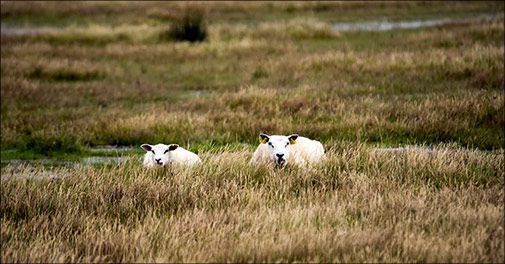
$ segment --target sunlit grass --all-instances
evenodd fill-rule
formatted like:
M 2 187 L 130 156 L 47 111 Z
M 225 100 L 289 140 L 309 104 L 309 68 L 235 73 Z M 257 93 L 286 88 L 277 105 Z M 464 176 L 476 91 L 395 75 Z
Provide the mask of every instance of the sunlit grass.
M 300 261 L 463 261 L 494 262 L 503 259 L 503 206 L 503 152 L 489 153 L 470 151 L 452 146 L 437 146 L 429 153 L 422 149 L 393 154 L 375 152 L 366 147 L 339 143 L 329 149 L 327 162 L 309 170 L 288 167 L 282 171 L 268 167 L 253 167 L 247 164 L 252 151 L 201 153 L 204 164 L 195 169 L 179 168 L 152 170 L 142 168 L 139 158 L 132 158 L 117 166 L 49 169 L 33 166 L 4 168 L 1 181 L 2 245 L 2 261 L 164 261 Z

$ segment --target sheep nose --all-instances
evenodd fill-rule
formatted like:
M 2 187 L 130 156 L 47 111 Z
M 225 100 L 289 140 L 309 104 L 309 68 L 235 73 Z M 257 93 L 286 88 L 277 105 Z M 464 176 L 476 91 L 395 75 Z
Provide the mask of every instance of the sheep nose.
M 160 159 L 156 159 L 154 160 L 158 163 L 161 163 L 161 158 Z
M 277 154 L 275 155 L 279 158 L 281 158 L 285 155 L 283 154 Z

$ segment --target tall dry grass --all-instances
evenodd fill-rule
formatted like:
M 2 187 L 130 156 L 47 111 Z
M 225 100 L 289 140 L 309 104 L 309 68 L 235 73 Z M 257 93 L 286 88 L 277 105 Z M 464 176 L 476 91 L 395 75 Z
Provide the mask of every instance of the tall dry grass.
M 468 150 L 453 146 L 437 146 L 431 154 L 420 149 L 393 154 L 376 152 L 364 146 L 342 143 L 332 146 L 326 163 L 309 170 L 290 168 L 278 170 L 268 167 L 252 167 L 247 164 L 251 151 L 202 154 L 204 164 L 196 169 L 175 168 L 163 170 L 149 170 L 142 168 L 139 159 L 131 159 L 118 166 L 51 169 L 30 166 L 3 168 L 1 181 L 2 262 L 61 262 L 65 261 L 78 262 L 214 262 L 263 261 L 384 262 L 501 262 L 504 257 L 503 203 L 504 166 L 503 151 L 492 153 Z M 19 172 L 29 177 L 19 178 Z

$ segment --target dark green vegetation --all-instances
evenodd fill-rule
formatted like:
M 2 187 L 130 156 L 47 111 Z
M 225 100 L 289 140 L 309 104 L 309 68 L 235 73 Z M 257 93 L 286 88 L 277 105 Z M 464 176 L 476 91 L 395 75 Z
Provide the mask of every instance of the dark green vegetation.
M 207 31 L 204 19 L 204 15 L 202 10 L 196 9 L 187 9 L 183 14 L 172 22 L 168 30 L 161 33 L 160 38 L 163 40 L 173 40 L 180 41 L 199 42 L 204 40 L 207 36 Z

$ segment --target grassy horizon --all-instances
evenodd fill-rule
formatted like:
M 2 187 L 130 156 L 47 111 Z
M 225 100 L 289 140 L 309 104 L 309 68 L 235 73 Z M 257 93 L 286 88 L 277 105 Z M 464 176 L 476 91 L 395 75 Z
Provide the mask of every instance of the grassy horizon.
M 25 155 L 57 156 L 69 152 L 85 154 L 85 149 L 99 145 L 123 145 L 136 146 L 148 142 L 158 142 L 203 145 L 210 141 L 221 146 L 238 143 L 256 144 L 257 133 L 297 133 L 325 141 L 342 140 L 383 145 L 457 143 L 465 147 L 491 150 L 504 147 L 503 68 L 503 18 L 494 22 L 475 22 L 468 25 L 449 25 L 423 29 L 376 32 L 338 33 L 331 30 L 331 21 L 346 14 L 370 9 L 385 14 L 402 14 L 426 9 L 423 16 L 429 18 L 433 8 L 448 8 L 445 4 L 396 3 L 372 4 L 335 3 L 328 11 L 309 11 L 332 3 L 298 3 L 289 8 L 284 4 L 251 3 L 199 6 L 207 16 L 208 40 L 198 44 L 160 40 L 157 36 L 171 24 L 156 16 L 148 19 L 132 9 L 139 4 L 88 3 L 75 7 L 62 3 L 39 8 L 43 12 L 82 13 L 86 24 L 64 24 L 66 15 L 56 16 L 54 22 L 61 21 L 61 25 L 35 35 L 2 35 L 1 149 Z M 2 19 L 14 25 L 38 16 L 28 16 L 33 5 L 2 2 Z M 503 5 L 496 3 L 456 3 L 455 13 L 470 16 L 503 10 Z M 230 23 L 247 8 L 264 10 L 254 23 Z M 95 20 L 83 10 L 93 13 L 112 9 L 119 13 L 108 17 L 111 21 Z M 169 12 L 185 8 L 183 3 L 167 4 Z M 112 20 L 121 18 L 145 22 L 112 24 Z M 272 21 L 268 15 L 282 11 L 287 17 Z M 336 15 L 333 20 L 323 14 L 332 14 L 331 9 Z

